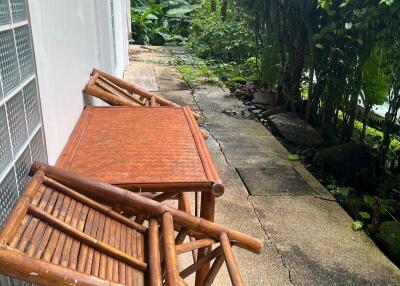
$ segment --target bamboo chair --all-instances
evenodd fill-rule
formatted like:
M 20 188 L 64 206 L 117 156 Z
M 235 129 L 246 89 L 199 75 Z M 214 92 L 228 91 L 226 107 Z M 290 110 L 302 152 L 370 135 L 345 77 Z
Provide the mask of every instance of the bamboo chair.
M 263 246 L 261 241 L 231 229 L 188 214 L 126 190 L 77 175 L 73 173 L 47 165 L 35 162 L 31 169 L 32 180 L 19 200 L 0 234 L 0 273 L 42 285 L 187 285 L 184 279 L 206 264 L 214 260 L 211 268 L 200 285 L 211 285 L 221 266 L 225 260 L 233 285 L 244 285 L 232 251 L 232 244 L 259 254 Z M 216 244 L 220 244 L 204 256 L 179 272 L 177 255 L 198 249 L 207 248 Z M 136 223 L 103 205 L 121 204 L 126 210 L 146 216 L 147 226 Z M 183 243 L 185 236 L 189 234 L 197 239 L 193 242 Z
M 180 106 L 162 97 L 149 92 L 136 85 L 120 79 L 97 69 L 93 69 L 90 80 L 86 85 L 83 91 L 88 94 L 98 98 L 113 106 L 173 106 L 178 107 Z M 194 117 L 198 120 L 199 116 L 197 113 L 193 112 Z

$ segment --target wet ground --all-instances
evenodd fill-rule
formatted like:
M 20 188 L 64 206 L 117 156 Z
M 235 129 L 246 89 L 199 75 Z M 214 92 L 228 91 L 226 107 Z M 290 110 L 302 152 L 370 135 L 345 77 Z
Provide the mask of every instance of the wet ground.
M 266 244 L 263 252 L 258 256 L 236 248 L 235 252 L 242 275 L 247 285 L 400 285 L 400 270 L 385 256 L 365 233 L 351 231 L 351 219 L 330 194 L 299 162 L 288 161 L 289 153 L 275 137 L 260 123 L 240 115 L 230 116 L 223 111 L 241 109 L 241 102 L 230 95 L 228 90 L 214 85 L 197 85 L 193 88 L 181 80 L 176 67 L 160 64 L 174 53 L 182 53 L 182 50 L 175 48 L 130 46 L 131 64 L 125 73 L 125 79 L 135 83 L 150 91 L 157 93 L 181 105 L 189 105 L 196 111 L 202 114 L 201 124 L 210 134 L 207 142 L 226 188 L 225 194 L 216 201 L 216 221 L 263 240 Z M 230 285 L 226 269 L 217 277 L 215 285 Z

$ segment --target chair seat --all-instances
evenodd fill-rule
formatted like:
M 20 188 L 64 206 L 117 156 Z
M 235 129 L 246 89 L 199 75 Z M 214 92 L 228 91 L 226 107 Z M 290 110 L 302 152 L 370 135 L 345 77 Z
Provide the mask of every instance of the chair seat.
M 15 235 L 7 239 L 8 250 L 14 250 L 26 256 L 42 262 L 60 266 L 108 281 L 124 285 L 144 285 L 144 279 L 143 272 L 116 258 L 111 256 L 104 252 L 94 248 L 57 228 L 50 223 L 38 217 L 34 214 L 28 212 L 20 219 L 20 225 Z M 141 261 L 144 261 L 144 238 L 143 234 L 100 211 L 49 187 L 42 185 L 34 196 L 30 205 L 49 214 L 54 218 L 91 237 L 123 252 Z

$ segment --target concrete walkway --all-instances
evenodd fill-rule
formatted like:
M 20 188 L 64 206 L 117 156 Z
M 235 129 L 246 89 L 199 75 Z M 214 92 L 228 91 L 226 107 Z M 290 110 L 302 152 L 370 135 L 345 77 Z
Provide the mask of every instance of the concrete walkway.
M 332 197 L 300 163 L 288 161 L 288 152 L 261 123 L 238 116 L 232 117 L 225 114 L 224 110 L 240 109 L 241 103 L 236 99 L 229 96 L 229 92 L 217 86 L 207 85 L 197 86 L 193 89 L 180 80 L 179 74 L 175 68 L 156 64 L 170 58 L 170 54 L 181 51 L 169 48 L 130 46 L 131 63 L 125 74 L 125 78 L 180 104 L 189 105 L 203 115 L 203 125 L 211 134 L 207 142 L 212 153 L 226 188 L 225 195 L 217 199 L 216 221 L 234 228 L 265 241 L 265 248 L 259 256 L 235 248 L 241 272 L 247 285 L 400 285 L 400 270 L 386 258 L 364 232 L 354 232 L 351 228 L 351 219 Z M 226 270 L 216 279 L 216 285 L 229 285 Z

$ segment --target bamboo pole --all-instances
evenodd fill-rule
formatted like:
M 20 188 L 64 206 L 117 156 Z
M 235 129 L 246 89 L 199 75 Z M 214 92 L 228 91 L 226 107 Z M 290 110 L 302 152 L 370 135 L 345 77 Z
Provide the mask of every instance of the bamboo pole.
M 175 245 L 178 245 L 183 243 L 185 239 L 188 234 L 188 230 L 184 227 L 181 227 L 181 228 L 178 233 L 178 234 L 175 239 Z
M 208 148 L 205 141 L 199 138 L 204 136 L 198 126 L 195 120 L 191 114 L 191 111 L 189 107 L 185 106 L 183 109 L 188 123 L 190 127 L 190 129 L 194 136 L 193 137 L 198 150 L 203 154 L 202 158 L 204 158 L 203 165 L 205 165 L 204 169 L 209 180 L 209 181 L 214 182 L 212 186 L 212 193 L 217 197 L 222 196 L 224 192 L 224 187 L 221 181 L 216 167 L 214 162 L 209 154 Z
M 224 255 L 221 254 L 215 259 L 206 277 L 202 286 L 211 286 L 219 271 L 224 261 Z
M 201 240 L 196 240 L 192 242 L 183 244 L 176 245 L 176 251 L 177 255 L 181 254 L 194 250 L 210 246 L 215 243 L 216 243 L 216 241 L 212 239 L 199 239 Z
M 137 103 L 141 105 L 144 103 L 140 101 L 141 100 L 135 97 L 127 91 L 126 90 L 122 88 L 110 81 L 106 78 L 100 75 L 99 74 L 99 79 L 100 79 L 114 88 L 120 92 L 125 96 Z
M 102 89 L 96 86 L 90 86 L 86 85 L 83 91 L 86 93 L 99 98 L 103 100 L 111 105 L 128 106 L 138 106 L 138 104 L 136 104 L 125 98 L 119 97 L 115 95 L 105 91 Z
M 29 212 L 35 216 L 45 221 L 61 231 L 61 232 L 66 233 L 72 236 L 76 239 L 83 242 L 91 247 L 107 254 L 121 261 L 130 265 L 135 268 L 145 271 L 147 270 L 147 264 L 109 245 L 98 240 L 87 234 L 80 231 L 66 223 L 54 217 L 50 214 L 36 207 L 31 205 L 29 208 Z
M 162 284 L 161 264 L 159 244 L 159 235 L 158 224 L 157 219 L 151 218 L 149 221 L 149 262 L 150 284 L 152 286 L 161 286 Z
M 225 260 L 228 270 L 232 283 L 233 286 L 243 286 L 244 284 L 238 267 L 233 253 L 227 233 L 223 232 L 220 236 L 220 240 L 223 251 L 225 258 Z
M 166 267 L 167 281 L 169 286 L 174 286 L 180 284 L 180 280 L 176 254 L 175 249 L 174 235 L 173 220 L 171 213 L 165 212 L 162 216 L 162 225 L 163 233 L 164 249 L 165 257 L 164 259 Z
M 205 264 L 206 264 L 216 257 L 220 255 L 221 255 L 222 251 L 221 245 L 211 252 L 209 253 L 205 256 L 201 258 L 200 258 L 194 263 L 182 271 L 181 270 L 180 275 L 183 279 L 189 276 L 194 272 L 199 269 Z
M 121 284 L 119 284 L 103 280 L 93 276 L 82 273 L 60 266 L 27 256 L 19 252 L 10 250 L 0 250 L 0 262 L 2 274 L 22 279 L 29 282 L 45 286 L 73 285 L 92 286 L 116 286 Z
M 173 217 L 175 223 L 193 231 L 202 233 L 218 240 L 220 235 L 223 231 L 227 233 L 230 239 L 236 241 L 239 246 L 255 253 L 260 253 L 263 246 L 262 242 L 259 240 L 229 228 L 209 221 L 202 218 L 196 217 L 170 207 L 140 195 L 121 188 L 78 175 L 68 171 L 60 169 L 38 162 L 34 162 L 31 169 L 31 173 L 37 170 L 42 170 L 51 178 L 71 188 L 78 190 L 83 194 L 110 205 L 119 204 L 131 210 L 134 205 L 135 210 L 150 216 L 159 217 L 165 212 L 170 212 Z
M 142 225 L 138 224 L 114 211 L 109 207 L 107 207 L 69 188 L 48 177 L 44 177 L 44 184 L 76 200 L 81 202 L 86 205 L 108 216 L 129 227 L 134 229 L 143 234 L 147 232 L 147 228 Z

